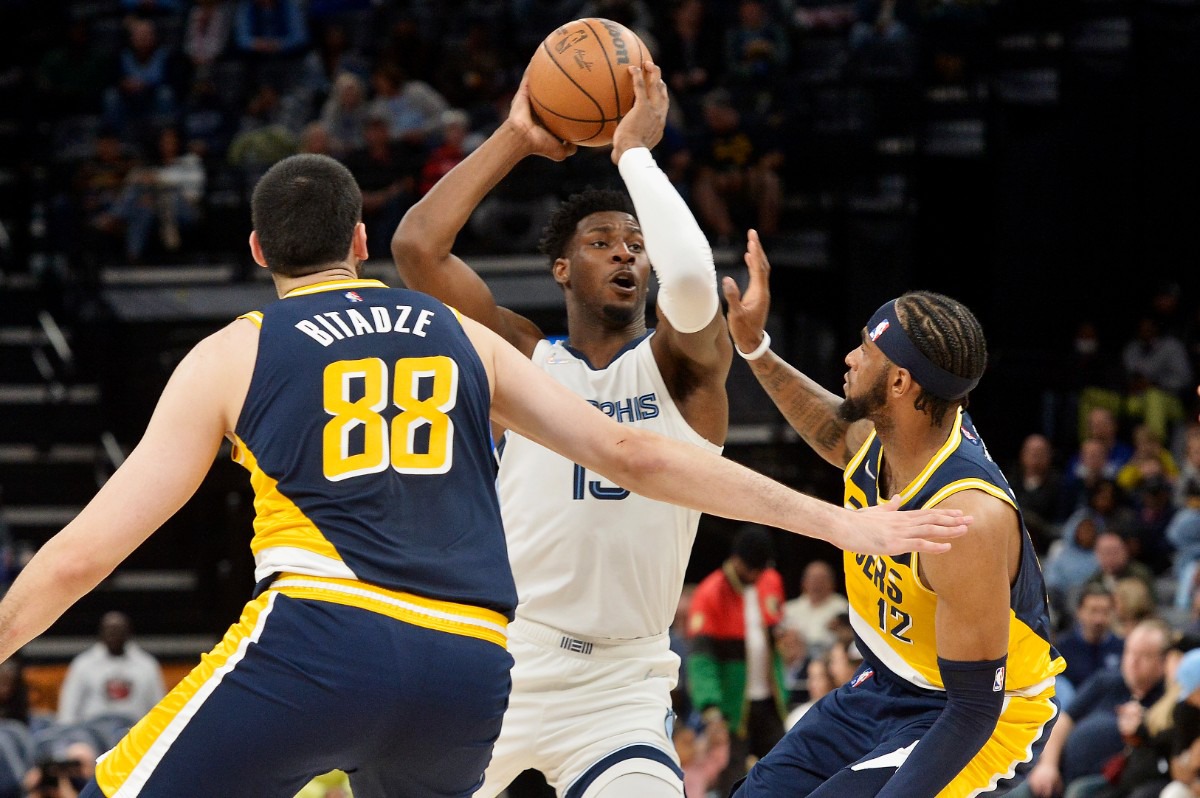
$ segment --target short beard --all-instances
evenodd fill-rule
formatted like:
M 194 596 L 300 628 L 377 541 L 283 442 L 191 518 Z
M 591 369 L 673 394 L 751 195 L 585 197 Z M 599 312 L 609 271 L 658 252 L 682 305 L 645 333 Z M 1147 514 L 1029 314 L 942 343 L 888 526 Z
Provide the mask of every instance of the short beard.
M 838 419 L 846 423 L 853 423 L 863 419 L 869 419 L 878 423 L 877 414 L 885 406 L 888 381 L 888 376 L 886 369 L 871 386 L 865 395 L 858 397 L 847 397 L 839 406 L 837 411 Z
M 628 305 L 604 305 L 601 309 L 601 314 L 604 320 L 614 326 L 621 327 L 625 327 L 632 323 L 638 316 L 639 307 Z M 644 313 L 644 306 L 641 312 Z

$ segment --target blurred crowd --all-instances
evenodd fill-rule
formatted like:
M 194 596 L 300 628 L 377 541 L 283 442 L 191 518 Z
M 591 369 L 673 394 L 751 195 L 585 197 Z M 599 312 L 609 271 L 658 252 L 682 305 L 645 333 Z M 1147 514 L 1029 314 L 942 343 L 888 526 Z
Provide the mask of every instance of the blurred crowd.
M 587 15 L 611 18 L 637 31 L 664 70 L 673 96 L 672 115 L 659 159 L 716 242 L 733 242 L 752 224 L 768 239 L 779 231 L 788 193 L 819 186 L 823 174 L 810 146 L 813 135 L 836 134 L 845 142 L 902 128 L 904 86 L 917 67 L 917 27 L 980 13 L 975 2 L 921 4 L 911 0 L 673 0 L 512 0 L 508 2 L 384 3 L 373 0 L 74 0 L 31 20 L 30 40 L 42 45 L 15 78 L 38 109 L 31 229 L 34 267 L 86 274 L 97 265 L 201 260 L 241 252 L 248 189 L 269 165 L 294 152 L 321 152 L 345 161 L 363 186 L 372 253 L 385 258 L 390 234 L 403 211 L 502 121 L 530 54 L 555 25 Z M 587 184 L 606 185 L 615 180 L 604 151 L 585 152 L 547 178 L 548 165 L 531 161 L 496 191 L 467 234 L 490 252 L 531 252 L 551 199 Z M 881 102 L 865 119 L 827 91 L 830 85 L 869 84 Z

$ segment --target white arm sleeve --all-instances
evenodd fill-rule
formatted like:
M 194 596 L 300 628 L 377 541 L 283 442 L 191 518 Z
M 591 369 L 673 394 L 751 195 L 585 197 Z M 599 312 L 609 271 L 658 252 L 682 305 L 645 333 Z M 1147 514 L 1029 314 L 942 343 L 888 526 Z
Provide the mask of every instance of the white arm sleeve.
M 719 309 L 714 260 L 707 239 L 687 206 L 655 161 L 647 147 L 630 148 L 621 155 L 618 167 L 633 202 L 644 237 L 647 253 L 659 283 L 657 303 L 673 328 L 683 333 L 697 332 L 709 324 Z

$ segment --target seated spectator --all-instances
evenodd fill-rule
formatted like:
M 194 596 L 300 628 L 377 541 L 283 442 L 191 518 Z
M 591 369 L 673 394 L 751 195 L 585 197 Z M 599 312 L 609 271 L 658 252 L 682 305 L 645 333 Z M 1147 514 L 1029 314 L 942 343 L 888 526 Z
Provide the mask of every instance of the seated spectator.
M 1150 620 L 1138 625 L 1127 637 L 1119 669 L 1100 669 L 1081 685 L 1071 704 L 1064 709 L 1053 728 L 1041 754 L 1024 783 L 1008 794 L 1013 798 L 1051 798 L 1079 779 L 1099 774 L 1109 760 L 1123 751 L 1124 745 L 1118 726 L 1117 707 L 1134 700 L 1143 707 L 1149 707 L 1161 698 L 1165 690 L 1167 651 L 1172 641 L 1171 628 L 1160 620 Z
M 225 52 L 228 45 L 232 26 L 233 10 L 228 0 L 196 0 L 188 14 L 185 23 L 183 49 L 191 64 L 194 74 L 207 77 L 207 72 L 211 67 Z
M 714 718 L 699 733 L 692 725 L 677 723 L 671 736 L 684 773 L 684 789 L 686 795 L 703 797 L 708 795 L 717 787 L 721 774 L 729 766 L 730 742 L 728 727 L 723 719 Z
M 388 119 L 380 110 L 372 109 L 365 130 L 365 145 L 345 156 L 345 164 L 357 180 L 363 195 L 362 218 L 367 230 L 368 252 L 377 255 L 389 254 L 391 238 L 404 213 L 416 200 L 416 179 L 423 155 L 420 149 L 401 141 L 389 139 Z
M 1114 598 L 1110 590 L 1100 585 L 1085 585 L 1076 603 L 1075 621 L 1069 629 L 1056 637 L 1054 646 L 1066 661 L 1066 670 L 1057 677 L 1057 692 L 1061 705 L 1068 706 L 1077 689 L 1098 670 L 1119 667 L 1125 641 L 1113 632 L 1116 619 Z
M 384 62 L 375 68 L 371 77 L 374 95 L 369 107 L 370 112 L 378 115 L 387 122 L 390 138 L 413 147 L 423 147 L 428 137 L 437 131 L 441 122 L 442 114 L 450 107 L 447 101 L 428 83 L 408 77 L 398 66 Z
M 100 753 L 93 744 L 77 740 L 65 745 L 62 750 L 53 751 L 51 757 L 36 764 L 26 772 L 23 782 L 27 795 L 36 798 L 77 798 L 94 775 L 96 761 Z
M 1156 318 L 1148 315 L 1139 320 L 1135 336 L 1122 348 L 1122 363 L 1128 380 L 1124 405 L 1126 414 L 1143 422 L 1163 441 L 1168 440 L 1175 426 L 1185 421 L 1183 405 L 1183 392 L 1193 384 L 1192 368 L 1186 348 L 1177 336 L 1160 331 Z
M 1156 617 L 1158 613 L 1158 606 L 1155 601 L 1151 589 L 1143 579 L 1132 577 L 1126 577 L 1117 580 L 1112 589 L 1115 605 L 1114 631 L 1118 636 L 1127 637 L 1130 630 L 1143 621 Z
M 1185 456 L 1180 476 L 1175 485 L 1172 500 L 1175 512 L 1165 531 L 1166 537 L 1175 548 L 1174 565 L 1177 581 L 1175 606 L 1182 609 L 1190 605 L 1197 564 L 1200 560 L 1200 425 L 1190 424 L 1185 435 Z
M 122 196 L 113 210 L 125 223 L 125 254 L 128 262 L 134 264 L 142 263 L 152 238 L 156 237 L 164 254 L 177 253 L 181 249 L 184 235 L 198 225 L 201 217 L 206 175 L 203 163 L 197 154 L 183 151 L 179 130 L 173 126 L 160 130 L 156 143 L 157 157 L 155 163 L 136 168 L 128 174 Z
M 1158 798 L 1194 798 L 1200 794 L 1200 650 L 1192 647 L 1182 655 L 1174 672 L 1178 702 L 1174 717 L 1169 770 L 1171 781 L 1159 794 Z
M 364 82 L 369 79 L 370 69 L 367 59 L 352 47 L 344 25 L 331 20 L 320 27 L 316 46 L 304 57 L 296 89 L 304 94 L 311 109 L 319 110 L 331 94 L 337 77 L 343 73 L 350 73 L 359 77 Z
M 1058 539 L 1061 531 L 1057 521 L 1061 512 L 1062 493 L 1063 489 L 1061 472 L 1053 463 L 1053 449 L 1049 440 L 1045 435 L 1035 433 L 1027 436 L 1023 442 L 1011 485 L 1036 551 L 1042 556 L 1046 553 L 1051 542 Z
M 256 81 L 270 83 L 282 93 L 286 93 L 294 79 L 297 64 L 309 47 L 308 30 L 303 8 L 299 0 L 238 0 L 233 19 L 233 35 L 236 52 L 249 64 Z
M 779 173 L 783 160 L 782 150 L 770 141 L 766 131 L 744 120 L 743 115 L 734 105 L 729 90 L 717 89 L 705 96 L 703 107 L 704 124 L 691 147 L 695 168 L 691 194 L 700 220 L 708 232 L 724 244 L 730 243 L 741 227 L 734 219 L 730 208 L 753 207 L 755 213 L 750 225 L 765 237 L 777 233 L 784 189 Z
M 142 130 L 171 121 L 177 112 L 176 85 L 180 78 L 179 69 L 170 48 L 160 42 L 156 22 L 147 18 L 132 17 L 127 21 L 128 43 L 119 53 L 116 84 L 106 89 L 104 96 L 104 113 L 106 122 L 128 136 L 136 137 Z
M 785 729 L 789 729 L 818 701 L 832 691 L 835 687 L 827 658 L 810 658 L 807 663 L 805 678 L 805 691 L 808 696 L 806 700 L 795 705 L 790 711 L 785 720 Z
M 1105 529 L 1097 535 L 1094 550 L 1098 567 L 1096 573 L 1089 578 L 1087 584 L 1102 586 L 1113 592 L 1122 579 L 1131 578 L 1141 581 L 1146 587 L 1153 607 L 1156 603 L 1155 594 L 1155 577 L 1153 571 L 1142 562 L 1132 559 L 1129 546 L 1125 537 L 1116 532 Z
M 319 119 L 325 125 L 333 139 L 333 148 L 338 157 L 342 157 L 349 153 L 362 147 L 365 141 L 364 132 L 366 126 L 368 111 L 365 82 L 354 73 L 345 72 L 338 75 L 334 80 L 333 87 L 320 112 Z
M 829 628 L 829 622 L 837 616 L 847 612 L 848 602 L 845 596 L 837 593 L 833 568 L 825 560 L 813 560 L 805 568 L 802 574 L 800 595 L 784 603 L 784 624 L 800 633 L 810 658 L 820 658 L 826 654 L 834 641 L 833 635 Z
M 1063 497 L 1060 503 L 1065 518 L 1087 505 L 1089 495 L 1097 483 L 1104 480 L 1115 480 L 1119 467 L 1107 461 L 1106 446 L 1100 439 L 1088 438 L 1083 441 L 1077 454 L 1066 472 L 1063 484 Z
M 162 671 L 158 660 L 132 641 L 132 624 L 124 613 L 112 611 L 100 618 L 99 641 L 73 658 L 68 667 L 58 700 L 58 723 L 65 725 L 86 721 L 104 715 L 120 715 L 136 720 L 144 716 L 166 693 Z
M 1104 471 L 1106 476 L 1115 479 L 1117 472 L 1133 455 L 1133 446 L 1120 437 L 1120 424 L 1117 412 L 1102 406 L 1089 408 L 1085 418 L 1085 433 L 1081 441 L 1098 440 L 1104 447 Z M 1068 465 L 1068 471 L 1073 471 L 1078 464 L 1080 458 L 1078 454 Z
M 1179 467 L 1170 451 L 1166 448 L 1162 439 L 1149 425 L 1143 423 L 1135 426 L 1132 433 L 1133 451 L 1129 459 L 1117 472 L 1116 479 L 1118 486 L 1128 493 L 1133 493 L 1144 479 L 1151 477 L 1163 477 L 1172 485 L 1179 475 Z
M 108 255 L 120 251 L 123 232 L 120 218 L 112 212 L 120 198 L 127 176 L 137 163 L 132 150 L 123 140 L 116 128 L 104 127 L 95 136 L 92 153 L 80 161 L 75 168 L 67 191 L 55 197 L 52 203 L 50 238 L 62 243 L 72 261 L 82 271 L 91 271 L 86 264 L 93 264 Z
M 441 116 L 441 138 L 426 158 L 422 166 L 418 191 L 421 196 L 428 192 L 432 186 L 467 156 L 467 136 L 469 132 L 469 118 L 465 111 L 458 109 L 449 109 Z
M 736 11 L 736 22 L 725 31 L 725 59 L 724 68 L 727 84 L 737 95 L 735 102 L 741 111 L 762 113 L 770 108 L 785 76 L 790 58 L 790 46 L 786 26 L 773 18 L 771 10 L 763 0 L 739 0 Z
M 1094 551 L 1098 528 L 1097 521 L 1085 512 L 1069 519 L 1063 526 L 1063 538 L 1052 546 L 1044 562 L 1043 573 L 1052 610 L 1057 617 L 1063 617 L 1082 587 L 1097 572 L 1098 564 Z
M 296 152 L 299 144 L 295 135 L 285 124 L 278 91 L 268 83 L 263 83 L 249 100 L 239 123 L 238 131 L 233 138 L 226 155 L 227 162 L 241 171 L 246 188 L 250 189 L 261 175 L 276 162 Z
M 849 682 L 863 661 L 863 657 L 855 642 L 852 640 L 847 642 L 839 641 L 830 648 L 828 656 L 828 670 L 831 682 L 835 688 Z

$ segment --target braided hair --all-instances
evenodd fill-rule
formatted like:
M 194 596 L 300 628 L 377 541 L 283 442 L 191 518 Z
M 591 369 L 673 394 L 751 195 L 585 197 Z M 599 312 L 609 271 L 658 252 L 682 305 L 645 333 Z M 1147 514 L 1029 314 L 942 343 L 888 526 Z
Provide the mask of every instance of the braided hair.
M 914 291 L 903 294 L 896 302 L 896 312 L 906 334 L 921 353 L 937 366 L 954 375 L 970 379 L 979 379 L 987 366 L 987 347 L 982 328 L 975 316 L 962 303 L 941 294 L 925 291 Z M 935 396 L 922 389 L 915 402 L 914 407 L 929 414 L 933 425 L 938 427 L 952 406 L 959 404 L 965 409 L 969 404 L 969 394 L 960 399 L 950 400 Z

